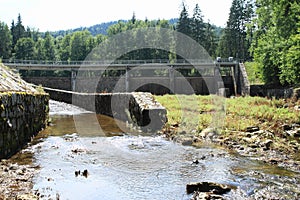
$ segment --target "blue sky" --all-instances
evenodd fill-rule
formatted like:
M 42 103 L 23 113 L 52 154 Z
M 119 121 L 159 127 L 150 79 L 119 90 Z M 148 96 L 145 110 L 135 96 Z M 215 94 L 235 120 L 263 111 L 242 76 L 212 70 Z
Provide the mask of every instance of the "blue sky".
M 23 21 L 23 25 L 38 29 L 41 31 L 51 31 L 74 28 L 84 26 L 88 26 L 120 19 L 130 19 L 135 11 L 136 18 L 144 20 L 146 17 L 150 20 L 155 19 L 163 19 L 178 18 L 181 10 L 182 0 L 97 0 L 77 0 L 73 1 L 61 0 L 0 0 L 0 21 L 7 23 L 10 27 L 12 20 L 17 20 L 18 13 L 20 13 Z M 205 21 L 210 20 L 210 22 L 219 26 L 225 26 L 228 16 L 232 0 L 184 0 L 191 16 L 194 8 L 197 2 L 205 18 Z

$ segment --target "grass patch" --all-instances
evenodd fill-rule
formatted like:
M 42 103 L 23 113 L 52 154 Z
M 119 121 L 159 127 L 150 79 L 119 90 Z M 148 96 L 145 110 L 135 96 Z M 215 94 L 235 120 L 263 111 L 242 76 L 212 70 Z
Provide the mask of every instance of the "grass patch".
M 168 122 L 166 127 L 174 126 L 178 126 L 185 131 L 198 133 L 209 126 L 213 127 L 216 122 L 220 125 L 220 129 L 222 132 L 243 131 L 248 127 L 253 126 L 257 126 L 261 129 L 268 130 L 273 132 L 279 134 L 283 131 L 281 127 L 284 124 L 300 123 L 300 112 L 294 109 L 294 104 L 288 101 L 284 100 L 269 99 L 258 97 L 240 97 L 220 100 L 215 96 L 185 95 L 166 95 L 162 96 L 155 96 L 155 99 L 163 105 L 167 110 Z M 224 109 L 224 115 L 220 114 L 218 117 L 219 109 Z M 299 100 L 296 104 L 300 104 Z M 217 100 L 219 103 L 215 104 Z

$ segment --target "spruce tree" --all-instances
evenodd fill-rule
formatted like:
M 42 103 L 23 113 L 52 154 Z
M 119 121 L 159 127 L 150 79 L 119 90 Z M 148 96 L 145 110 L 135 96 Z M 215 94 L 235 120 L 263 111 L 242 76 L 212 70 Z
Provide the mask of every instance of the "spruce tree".
M 247 32 L 249 32 L 250 24 L 251 24 L 254 11 L 253 8 L 253 2 L 248 0 L 233 0 L 230 10 L 229 17 L 225 28 L 219 44 L 219 54 L 223 57 L 227 57 L 232 56 L 243 60 L 247 60 L 251 59 L 250 52 L 250 42 L 252 38 L 247 37 Z
M 202 14 L 198 4 L 196 4 L 191 22 L 191 35 L 194 40 L 203 46 L 204 46 L 205 42 L 205 23 L 204 23 Z
M 6 59 L 10 58 L 11 54 L 12 37 L 8 26 L 4 22 L 0 22 L 0 54 L 0 58 L 2 58 Z
M 191 18 L 190 20 L 189 15 L 185 5 L 184 6 L 184 2 L 182 6 L 182 11 L 181 11 L 179 19 L 177 25 L 176 30 L 177 28 L 177 31 L 187 35 L 187 36 L 191 36 L 192 35 L 191 32 L 192 34 L 191 25 Z
M 19 13 L 18 18 L 18 20 L 16 24 L 15 24 L 13 20 L 12 23 L 11 29 L 12 37 L 12 43 L 13 47 L 14 47 L 19 39 L 24 37 L 26 36 L 25 32 L 25 28 L 22 23 L 21 15 Z

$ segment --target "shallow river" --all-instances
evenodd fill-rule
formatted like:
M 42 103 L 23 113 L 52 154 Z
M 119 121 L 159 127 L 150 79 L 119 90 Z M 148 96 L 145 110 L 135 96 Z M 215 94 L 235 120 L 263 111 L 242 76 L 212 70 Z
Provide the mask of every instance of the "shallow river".
M 253 199 L 261 197 L 297 199 L 299 194 L 299 174 L 288 171 L 243 157 L 238 156 L 222 149 L 208 144 L 200 148 L 179 145 L 160 136 L 142 135 L 135 133 L 130 133 L 120 121 L 116 124 L 113 119 L 103 116 L 96 116 L 101 126 L 103 132 L 99 132 L 89 123 L 96 114 L 86 113 L 82 110 L 65 104 L 51 101 L 50 112 L 53 124 L 37 136 L 36 144 L 30 147 L 33 152 L 34 162 L 40 166 L 40 171 L 34 178 L 34 184 L 33 189 L 43 195 L 45 199 L 54 198 L 67 199 L 130 199 L 134 200 L 149 199 L 190 199 L 192 195 L 186 195 L 186 184 L 190 182 L 198 182 L 207 181 L 228 184 L 237 187 L 223 197 L 230 199 Z M 193 163 L 193 160 L 199 160 L 198 164 Z

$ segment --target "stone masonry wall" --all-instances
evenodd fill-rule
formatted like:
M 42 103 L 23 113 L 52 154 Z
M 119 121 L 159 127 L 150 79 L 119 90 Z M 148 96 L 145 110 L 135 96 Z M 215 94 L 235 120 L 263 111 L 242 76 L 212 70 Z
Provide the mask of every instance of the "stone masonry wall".
M 48 120 L 49 102 L 49 95 L 44 93 L 40 94 L 36 94 L 24 92 L 4 92 L 0 94 L 0 159 L 4 158 L 8 158 L 14 154 L 30 141 L 33 136 L 35 135 L 46 126 Z
M 52 99 L 72 104 L 93 112 L 109 116 L 123 121 L 127 121 L 147 132 L 160 130 L 167 121 L 166 113 L 166 109 L 156 102 L 151 93 L 138 92 L 128 93 L 79 93 L 75 92 L 52 89 L 48 88 L 46 90 L 50 95 Z

